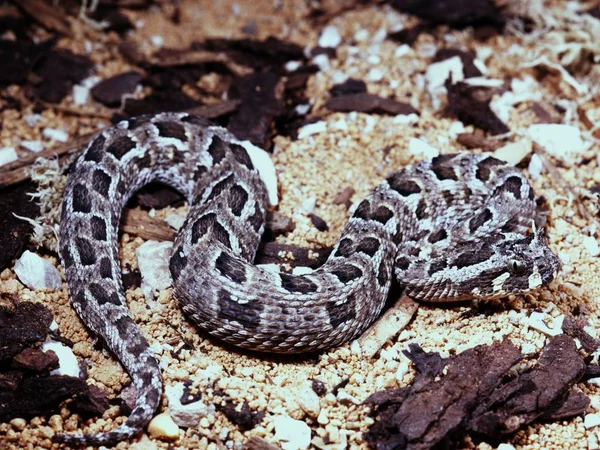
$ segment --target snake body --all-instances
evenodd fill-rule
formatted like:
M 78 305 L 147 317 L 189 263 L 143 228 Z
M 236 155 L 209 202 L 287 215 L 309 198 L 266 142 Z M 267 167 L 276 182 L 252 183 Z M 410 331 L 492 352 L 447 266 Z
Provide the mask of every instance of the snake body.
M 182 113 L 164 113 L 123 121 L 105 130 L 88 144 L 70 171 L 62 208 L 59 247 L 72 303 L 84 323 L 104 340 L 129 373 L 137 390 L 137 402 L 126 423 L 114 430 L 98 434 L 56 435 L 54 440 L 72 445 L 111 445 L 135 435 L 151 419 L 160 401 L 162 386 L 159 363 L 129 314 L 122 285 L 117 242 L 118 225 L 123 207 L 133 193 L 151 180 L 164 182 L 183 192 L 192 207 L 176 238 L 170 262 L 175 297 L 189 317 L 210 334 L 239 347 L 266 352 L 307 352 L 333 347 L 356 337 L 378 316 L 386 300 L 393 272 L 409 296 L 426 301 L 450 301 L 474 298 L 491 298 L 527 291 L 552 281 L 559 264 L 539 231 L 531 231 L 536 209 L 533 190 L 521 172 L 486 154 L 442 155 L 393 173 L 357 205 L 325 265 L 310 273 L 295 276 L 252 264 L 263 231 L 269 194 L 261 177 L 261 150 L 239 141 L 226 130 L 199 117 Z

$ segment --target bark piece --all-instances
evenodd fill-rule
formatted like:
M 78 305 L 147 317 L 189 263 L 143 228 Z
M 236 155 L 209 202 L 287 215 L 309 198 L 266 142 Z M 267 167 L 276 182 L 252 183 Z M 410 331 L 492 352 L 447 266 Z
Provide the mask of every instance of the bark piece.
M 103 80 L 94 86 L 91 90 L 92 98 L 107 106 L 118 106 L 121 104 L 123 96 L 133 92 L 142 79 L 142 75 L 135 71 L 128 71 Z
M 334 111 L 348 112 L 352 111 L 368 113 L 378 113 L 395 115 L 404 114 L 420 114 L 417 110 L 410 105 L 405 103 L 399 102 L 393 99 L 383 98 L 373 94 L 363 93 L 343 95 L 329 99 L 326 104 L 326 107 Z
M 451 80 L 447 80 L 445 84 L 448 91 L 448 103 L 447 110 L 451 115 L 456 117 L 465 124 L 470 124 L 494 135 L 503 134 L 511 131 L 495 114 L 490 107 L 490 98 L 479 99 L 482 89 L 478 87 L 470 86 L 465 83 L 459 82 L 453 85 Z

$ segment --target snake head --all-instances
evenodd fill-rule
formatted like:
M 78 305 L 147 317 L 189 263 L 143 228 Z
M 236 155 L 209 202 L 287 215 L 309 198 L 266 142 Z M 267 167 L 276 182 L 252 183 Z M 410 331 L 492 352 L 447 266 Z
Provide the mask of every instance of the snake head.
M 467 300 L 476 298 L 487 299 L 504 297 L 513 294 L 521 294 L 550 283 L 554 278 L 559 268 L 559 260 L 549 248 L 541 230 L 535 230 L 532 234 L 526 237 L 512 233 L 500 233 L 477 246 L 471 242 L 465 242 L 443 251 L 432 251 L 424 258 L 422 254 L 413 257 L 400 254 L 396 259 L 395 272 L 398 282 L 406 287 L 406 294 L 416 299 L 437 302 Z

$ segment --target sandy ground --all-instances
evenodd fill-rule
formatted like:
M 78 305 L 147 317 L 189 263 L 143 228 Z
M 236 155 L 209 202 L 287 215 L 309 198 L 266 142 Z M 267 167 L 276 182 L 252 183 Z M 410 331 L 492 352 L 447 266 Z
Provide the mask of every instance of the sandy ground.
M 427 350 L 449 355 L 508 336 L 529 356 L 544 347 L 548 335 L 530 326 L 529 315 L 533 310 L 545 311 L 552 317 L 569 314 L 582 305 L 589 311 L 590 331 L 596 330 L 600 289 L 598 278 L 599 263 L 584 244 L 586 236 L 596 240 L 599 229 L 592 213 L 579 215 L 573 203 L 583 196 L 583 190 L 600 182 L 597 140 L 578 121 L 577 106 L 584 108 L 593 122 L 600 116 L 600 109 L 591 94 L 600 73 L 596 65 L 576 82 L 588 89 L 579 93 L 558 71 L 550 69 L 545 77 L 528 65 L 540 56 L 556 62 L 559 52 L 554 46 L 567 42 L 593 46 L 583 35 L 572 39 L 571 30 L 560 22 L 561 12 L 551 4 L 541 15 L 530 14 L 550 28 L 535 39 L 509 32 L 485 42 L 474 41 L 471 32 L 438 29 L 435 41 L 429 33 L 421 36 L 411 48 L 385 39 L 385 34 L 416 23 L 416 18 L 398 13 L 387 6 L 371 6 L 348 12 L 329 21 L 342 35 L 337 57 L 309 80 L 308 97 L 328 130 L 296 141 L 277 136 L 273 157 L 279 180 L 280 212 L 294 220 L 297 229 L 279 241 L 306 246 L 333 245 L 350 213 L 343 206 L 332 204 L 337 194 L 349 185 L 355 189 L 352 201 L 360 201 L 386 174 L 425 157 L 415 150 L 415 138 L 446 153 L 464 149 L 456 140 L 456 130 L 462 131 L 462 123 L 443 117 L 433 105 L 424 76 L 432 56 L 444 41 L 449 46 L 474 50 L 487 69 L 486 78 L 524 81 L 523 102 L 508 107 L 508 124 L 513 131 L 509 141 L 527 142 L 527 129 L 538 120 L 529 108 L 532 100 L 549 109 L 558 104 L 564 109 L 563 121 L 581 130 L 587 148 L 563 149 L 555 158 L 558 173 L 569 189 L 565 189 L 545 171 L 532 182 L 537 194 L 546 198 L 550 207 L 547 229 L 551 245 L 563 262 L 562 270 L 554 284 L 535 293 L 504 300 L 502 307 L 490 315 L 470 315 L 470 305 L 446 307 L 422 305 L 410 325 L 372 358 L 365 357 L 351 343 L 313 357 L 288 358 L 243 353 L 208 338 L 188 322 L 165 289 L 149 310 L 140 288 L 126 292 L 132 314 L 160 358 L 166 387 L 190 379 L 207 405 L 221 402 L 214 390 L 220 389 L 236 403 L 247 402 L 250 408 L 267 412 L 262 424 L 243 434 L 220 413 L 205 417 L 197 428 L 180 429 L 178 440 L 169 442 L 142 434 L 131 443 L 120 443 L 116 449 L 240 448 L 249 436 L 258 436 L 276 444 L 275 417 L 286 416 L 306 422 L 311 427 L 313 448 L 367 448 L 361 436 L 373 422 L 361 401 L 378 389 L 408 385 L 414 376 L 414 369 L 402 353 L 409 343 L 417 343 Z M 153 51 L 152 36 L 162 36 L 165 46 L 181 47 L 206 37 L 244 38 L 241 28 L 249 22 L 257 24 L 255 38 L 261 39 L 271 35 L 306 46 L 315 46 L 321 30 L 306 18 L 305 2 L 255 2 L 182 2 L 181 25 L 175 26 L 165 18 L 168 8 L 129 13 L 139 27 L 133 36 L 147 52 Z M 17 294 L 21 300 L 41 301 L 53 312 L 61 333 L 75 343 L 74 353 L 89 362 L 88 381 L 117 396 L 129 380 L 116 360 L 93 344 L 96 339 L 87 332 L 69 304 L 66 286 L 59 292 L 32 291 L 22 286 L 11 269 L 2 272 L 1 292 Z M 125 421 L 113 406 L 99 419 L 82 422 L 65 410 L 50 418 L 0 425 L 0 448 L 53 448 L 49 438 L 55 431 L 106 431 Z M 367 81 L 369 92 L 411 103 L 422 114 L 411 124 L 387 115 L 331 113 L 323 107 L 331 87 L 349 76 Z M 570 421 L 530 426 L 505 441 L 520 449 L 598 448 L 598 430 L 585 428 L 582 417 Z M 96 42 L 90 57 L 96 62 L 97 73 L 101 78 L 130 69 L 115 50 L 116 35 L 98 33 L 76 23 L 76 39 L 62 39 L 59 45 L 84 54 L 86 41 Z M 45 110 L 43 126 L 61 127 L 73 137 L 107 124 L 98 118 L 74 117 Z M 37 139 L 40 129 L 23 126 L 23 113 L 4 112 L 0 145 L 16 145 L 21 139 Z M 135 250 L 144 240 L 123 235 L 120 249 L 124 261 L 136 267 Z M 321 380 L 329 392 L 308 406 L 306 392 L 312 379 Z M 318 232 L 305 214 L 307 200 L 329 225 L 329 231 Z M 599 387 L 582 382 L 577 388 L 600 400 Z M 492 448 L 489 444 L 465 441 L 464 448 Z M 182 349 L 175 358 L 170 350 L 178 350 L 186 340 L 192 344 L 194 350 Z M 334 395 L 330 390 L 348 378 L 348 383 Z M 156 215 L 163 218 L 174 209 L 167 208 Z M 169 411 L 166 397 L 160 410 Z M 578 163 L 589 156 L 589 164 Z

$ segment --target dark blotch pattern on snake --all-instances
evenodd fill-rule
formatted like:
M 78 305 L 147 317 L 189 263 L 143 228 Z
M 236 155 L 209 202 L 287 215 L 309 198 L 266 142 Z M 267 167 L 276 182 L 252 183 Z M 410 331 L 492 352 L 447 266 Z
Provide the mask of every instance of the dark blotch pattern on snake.
M 264 227 L 269 194 L 260 176 L 261 165 L 271 164 L 255 156 L 262 151 L 239 141 L 226 130 L 187 113 L 166 113 L 123 121 L 99 134 L 86 148 L 71 171 L 63 201 L 59 245 L 73 306 L 86 325 L 102 338 L 129 373 L 137 390 L 136 404 L 125 424 L 110 432 L 86 435 L 56 435 L 54 440 L 71 444 L 111 445 L 135 435 L 151 419 L 160 402 L 162 384 L 159 363 L 128 312 L 121 280 L 117 246 L 117 232 L 123 206 L 134 192 L 151 181 L 162 181 L 184 193 L 192 208 L 174 243 L 170 265 L 176 298 L 189 317 L 210 334 L 239 347 L 266 352 L 308 352 L 333 347 L 357 337 L 382 312 L 393 274 L 411 297 L 428 301 L 450 301 L 474 298 L 492 298 L 527 291 L 552 281 L 559 263 L 538 231 L 532 231 L 535 207 L 533 190 L 521 172 L 486 154 L 443 155 L 396 172 L 383 181 L 356 208 L 326 264 L 313 272 L 301 275 L 283 274 L 252 264 Z

